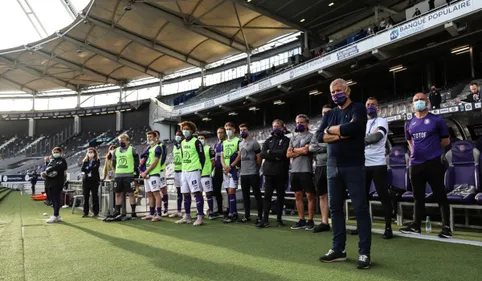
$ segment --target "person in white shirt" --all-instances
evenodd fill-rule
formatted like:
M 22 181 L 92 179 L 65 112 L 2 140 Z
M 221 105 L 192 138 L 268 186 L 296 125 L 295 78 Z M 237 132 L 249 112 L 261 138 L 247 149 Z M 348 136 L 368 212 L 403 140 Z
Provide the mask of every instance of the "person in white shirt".
M 385 217 L 385 231 L 382 237 L 385 239 L 389 239 L 393 237 L 393 234 L 391 226 L 392 206 L 388 191 L 388 177 L 386 160 L 385 156 L 388 131 L 388 123 L 387 119 L 377 116 L 378 104 L 376 98 L 371 97 L 367 100 L 366 104 L 368 119 L 366 128 L 365 147 L 365 185 L 368 199 L 368 195 L 372 181 L 373 181 L 377 192 L 384 209 Z

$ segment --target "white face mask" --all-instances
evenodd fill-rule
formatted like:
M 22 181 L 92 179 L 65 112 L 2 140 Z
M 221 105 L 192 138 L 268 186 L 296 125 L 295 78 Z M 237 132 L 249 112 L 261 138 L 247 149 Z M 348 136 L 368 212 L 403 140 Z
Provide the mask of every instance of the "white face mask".
M 112 154 L 115 150 L 110 150 L 109 152 Z
M 88 153 L 88 156 L 89 158 L 93 158 L 95 155 L 95 153 Z

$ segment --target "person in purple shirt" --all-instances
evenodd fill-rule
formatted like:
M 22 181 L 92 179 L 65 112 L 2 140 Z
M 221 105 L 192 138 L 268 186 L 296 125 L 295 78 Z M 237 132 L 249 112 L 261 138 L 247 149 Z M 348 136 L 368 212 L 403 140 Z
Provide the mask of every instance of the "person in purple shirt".
M 432 191 L 440 207 L 443 224 L 442 230 L 438 236 L 442 238 L 448 238 L 452 237 L 449 219 L 449 205 L 444 184 L 444 171 L 441 159 L 443 148 L 450 144 L 449 132 L 446 124 L 442 117 L 428 112 L 429 104 L 426 94 L 418 93 L 413 98 L 413 107 L 415 111 L 414 117 L 405 123 L 405 136 L 410 149 L 410 164 L 409 171 L 414 199 L 414 222 L 407 227 L 399 230 L 403 233 L 421 233 L 421 223 L 424 214 L 425 200 L 425 190 L 427 182 L 431 187 Z
M 221 191 L 222 191 L 223 179 L 223 167 L 221 161 L 221 157 L 223 150 L 222 144 L 226 137 L 226 132 L 224 127 L 219 127 L 217 131 L 218 142 L 213 147 L 215 154 L 215 166 L 213 178 L 213 194 L 216 198 L 217 210 L 213 215 L 215 218 L 223 216 L 223 199 Z M 226 214 L 227 216 L 227 211 Z

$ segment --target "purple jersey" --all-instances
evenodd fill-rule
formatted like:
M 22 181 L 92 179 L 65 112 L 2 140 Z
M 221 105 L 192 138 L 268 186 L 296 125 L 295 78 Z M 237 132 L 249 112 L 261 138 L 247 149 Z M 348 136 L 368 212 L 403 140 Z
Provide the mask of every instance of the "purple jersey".
M 450 137 L 449 136 L 448 128 L 443 118 L 429 112 L 425 117 L 420 119 L 414 116 L 411 120 L 406 122 L 405 131 L 405 136 L 407 140 L 412 140 L 412 150 L 410 156 L 410 166 L 417 165 L 427 162 L 426 161 L 442 156 L 443 151 L 441 145 L 440 146 L 441 139 Z
M 214 146 L 215 158 L 215 167 L 221 169 L 222 169 L 221 156 L 222 151 L 223 153 L 223 149 L 222 142 L 218 141 Z

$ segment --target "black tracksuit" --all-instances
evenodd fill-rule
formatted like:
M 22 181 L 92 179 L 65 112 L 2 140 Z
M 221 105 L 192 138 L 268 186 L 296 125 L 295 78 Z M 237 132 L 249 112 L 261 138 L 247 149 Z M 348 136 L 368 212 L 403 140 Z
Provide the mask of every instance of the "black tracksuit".
M 89 212 L 89 205 L 90 195 L 92 192 L 92 197 L 93 213 L 96 217 L 99 213 L 99 193 L 98 195 L 100 178 L 99 172 L 100 160 L 96 160 L 88 161 L 90 160 L 83 162 L 81 170 L 85 175 L 83 179 L 83 192 L 84 200 L 83 213 L 87 216 Z
M 271 202 L 274 190 L 277 192 L 278 210 L 277 218 L 280 222 L 282 213 L 281 210 L 284 204 L 284 198 L 288 180 L 289 164 L 289 160 L 286 155 L 289 145 L 290 139 L 283 135 L 276 135 L 274 134 L 264 142 L 261 153 L 261 157 L 265 160 L 263 165 L 264 185 L 265 192 L 264 197 L 264 222 L 267 223 L 271 206 Z
M 54 216 L 59 216 L 59 211 L 61 203 L 61 196 L 62 190 L 64 186 L 65 176 L 65 172 L 67 169 L 67 163 L 65 159 L 60 157 L 61 158 L 56 158 L 51 160 L 47 166 L 46 170 L 44 171 L 47 175 L 46 180 L 46 184 L 50 190 L 50 195 L 52 202 L 54 210 Z

